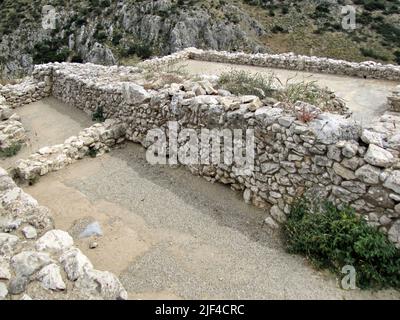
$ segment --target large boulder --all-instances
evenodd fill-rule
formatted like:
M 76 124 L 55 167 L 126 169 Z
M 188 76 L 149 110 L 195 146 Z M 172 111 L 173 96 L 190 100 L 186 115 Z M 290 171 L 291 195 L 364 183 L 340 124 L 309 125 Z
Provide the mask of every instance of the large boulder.
M 132 83 L 128 82 L 124 82 L 122 85 L 122 90 L 123 96 L 125 100 L 128 104 L 139 104 L 144 102 L 150 100 L 151 96 L 142 86 Z
M 344 140 L 353 140 L 357 141 L 359 137 L 361 132 L 361 128 L 360 124 L 355 121 L 350 119 L 346 119 L 342 116 L 328 113 L 324 113 L 320 115 L 319 114 L 318 118 L 310 122 L 309 124 L 316 137 L 318 142 L 325 144 L 332 144 Z
M 107 65 L 114 65 L 116 64 L 116 60 L 111 50 L 106 46 L 96 42 L 91 49 L 87 55 L 85 60 L 92 63 L 96 64 Z

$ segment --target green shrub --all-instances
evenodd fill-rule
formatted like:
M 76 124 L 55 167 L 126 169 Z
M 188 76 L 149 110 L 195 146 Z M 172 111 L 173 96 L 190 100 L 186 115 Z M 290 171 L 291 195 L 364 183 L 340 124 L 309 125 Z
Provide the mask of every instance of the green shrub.
M 330 8 L 328 3 L 322 3 L 318 5 L 317 5 L 315 9 L 315 12 L 310 16 L 314 19 L 325 18 L 330 12 Z
M 72 56 L 71 61 L 73 63 L 83 63 L 83 59 L 80 54 L 76 53 Z
M 387 23 L 378 23 L 373 25 L 373 28 L 383 37 L 384 41 L 385 42 L 392 46 L 396 46 L 399 47 L 400 45 L 400 27 L 397 26 L 393 24 Z
M 86 155 L 92 158 L 96 158 L 97 154 L 98 154 L 98 150 L 94 149 L 93 147 L 89 147 L 89 148 Z
M 147 59 L 153 55 L 153 51 L 151 46 L 150 45 L 143 42 L 135 42 L 129 44 L 127 49 L 123 50 L 122 54 L 121 52 L 122 57 L 126 57 L 130 56 L 135 55 L 143 59 Z
M 62 40 L 58 39 L 56 40 L 44 40 L 43 42 L 37 43 L 34 47 L 32 52 L 33 56 L 33 60 L 34 64 L 39 64 L 53 62 L 62 62 L 66 61 L 70 53 L 68 47 L 62 46 Z
M 226 72 L 222 73 L 219 79 L 219 85 L 223 88 L 227 90 L 236 95 L 255 95 L 260 98 L 264 98 L 268 96 L 271 96 L 274 90 L 273 87 L 275 76 L 272 74 L 251 73 L 243 70 L 233 70 Z
M 382 10 L 386 9 L 385 8 L 385 4 L 383 0 L 366 0 L 364 3 L 364 8 L 369 11 Z
M 377 51 L 372 48 L 360 48 L 360 50 L 363 55 L 363 56 L 371 58 L 378 60 L 384 61 L 388 61 L 390 58 L 386 55 Z
M 123 35 L 121 31 L 114 31 L 113 35 L 112 42 L 114 46 L 117 46 L 123 38 Z
M 20 143 L 13 143 L 8 147 L 1 150 L 0 151 L 0 158 L 2 158 L 11 157 L 15 155 L 19 152 L 22 147 L 22 144 Z
M 278 25 L 276 25 L 272 27 L 271 32 L 274 33 L 286 33 L 289 32 L 282 27 Z
M 289 6 L 287 5 L 283 5 L 281 9 L 281 13 L 284 15 L 288 14 L 289 12 Z
M 92 121 L 100 122 L 104 122 L 105 120 L 104 111 L 103 113 L 103 109 L 100 105 L 99 107 L 97 107 L 96 111 L 92 113 Z
M 387 238 L 383 233 L 368 225 L 364 219 L 356 215 L 353 209 L 346 207 L 340 209 L 329 202 L 321 203 L 316 203 L 301 197 L 292 207 L 287 221 L 284 226 L 284 232 L 288 251 L 292 253 L 303 254 L 318 268 L 327 268 L 339 275 L 343 266 L 350 265 L 356 269 L 356 283 L 359 288 L 384 288 L 389 287 L 400 288 L 400 252 Z
M 35 184 L 39 181 L 39 176 L 35 175 L 35 176 L 29 179 L 28 178 L 28 182 L 27 180 L 29 186 L 33 186 Z
M 400 65 L 400 50 L 396 50 L 394 53 L 396 63 Z

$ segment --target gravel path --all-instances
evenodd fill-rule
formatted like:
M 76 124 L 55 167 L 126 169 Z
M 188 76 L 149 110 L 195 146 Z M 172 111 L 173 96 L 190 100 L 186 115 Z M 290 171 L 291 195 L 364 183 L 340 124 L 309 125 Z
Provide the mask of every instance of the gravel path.
M 35 185 L 24 189 L 53 211 L 57 228 L 76 231 L 77 225 L 94 220 L 99 221 L 104 235 L 97 239 L 99 246 L 95 249 L 89 249 L 90 239 L 75 239 L 77 244 L 89 257 L 98 269 L 111 271 L 119 275 L 131 299 L 163 298 L 202 299 L 322 299 L 400 298 L 400 292 L 382 291 L 376 293 L 367 291 L 345 291 L 340 289 L 332 275 L 314 270 L 302 257 L 288 254 L 284 251 L 282 242 L 277 234 L 270 234 L 262 222 L 266 212 L 245 204 L 239 194 L 220 184 L 212 184 L 201 178 L 191 175 L 188 170 L 149 165 L 144 158 L 145 150 L 138 145 L 128 144 L 122 149 L 117 149 L 99 158 L 82 160 L 60 171 L 44 177 Z

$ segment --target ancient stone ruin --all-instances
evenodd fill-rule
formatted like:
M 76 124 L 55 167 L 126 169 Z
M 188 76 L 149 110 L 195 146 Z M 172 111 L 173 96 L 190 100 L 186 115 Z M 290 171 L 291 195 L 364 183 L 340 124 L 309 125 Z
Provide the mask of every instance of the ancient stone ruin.
M 386 113 L 365 127 L 350 118 L 337 113 L 318 112 L 315 118 L 305 123 L 298 115 L 299 110 L 314 107 L 298 102 L 299 109 L 289 110 L 276 103 L 261 100 L 255 96 L 235 96 L 217 87 L 216 78 L 210 77 L 169 84 L 159 89 L 145 89 L 146 85 L 140 78 L 141 66 L 155 66 L 187 59 L 246 64 L 388 80 L 400 80 L 400 67 L 370 63 L 354 63 L 319 58 L 288 55 L 249 54 L 206 51 L 191 48 L 166 57 L 146 61 L 137 67 L 111 66 L 107 67 L 91 64 L 55 63 L 36 66 L 32 76 L 19 85 L 0 87 L 1 103 L 15 108 L 50 95 L 68 104 L 91 114 L 101 109 L 106 121 L 92 126 L 68 139 L 62 144 L 42 148 L 27 158 L 18 161 L 13 173 L 16 178 L 24 182 L 33 181 L 50 172 L 59 170 L 84 157 L 93 149 L 98 157 L 122 141 L 132 141 L 148 147 L 147 132 L 155 127 L 167 131 L 169 121 L 178 121 L 180 130 L 187 128 L 198 130 L 205 128 L 253 129 L 255 133 L 255 167 L 252 176 L 235 175 L 235 165 L 187 165 L 193 174 L 205 177 L 208 181 L 223 183 L 242 193 L 245 201 L 261 208 L 273 205 L 264 223 L 275 230 L 284 221 L 295 198 L 307 192 L 330 200 L 339 205 L 347 202 L 400 248 L 400 114 Z M 50 213 L 15 184 L 6 171 L 2 170 L 0 175 L 2 211 L 0 229 L 0 279 L 9 281 L 8 288 L 0 281 L 0 298 L 12 295 L 34 296 L 38 286 L 53 290 L 65 290 L 74 298 L 83 297 L 113 299 L 126 299 L 126 292 L 114 275 L 95 270 L 91 263 L 73 244 L 72 238 L 66 232 L 52 229 Z M 9 107 L 1 106 L 2 140 L 23 139 L 23 129 Z M 398 91 L 388 98 L 392 111 L 399 111 Z

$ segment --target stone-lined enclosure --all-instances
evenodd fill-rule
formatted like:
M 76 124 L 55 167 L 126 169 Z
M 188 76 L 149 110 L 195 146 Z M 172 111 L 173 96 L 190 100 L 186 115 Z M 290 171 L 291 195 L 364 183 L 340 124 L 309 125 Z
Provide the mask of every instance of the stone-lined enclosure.
M 365 129 L 354 121 L 337 115 L 324 113 L 308 123 L 299 122 L 296 113 L 281 109 L 278 105 L 265 105 L 255 96 L 233 97 L 218 89 L 213 78 L 170 85 L 160 90 L 147 90 L 134 83 L 140 69 L 131 67 L 105 67 L 88 64 L 55 64 L 36 66 L 33 77 L 37 83 L 45 83 L 51 86 L 51 94 L 62 101 L 91 113 L 102 107 L 105 117 L 115 119 L 123 128 L 126 139 L 148 146 L 145 134 L 152 128 L 167 128 L 168 121 L 178 121 L 182 128 L 207 128 L 254 129 L 256 136 L 256 166 L 253 176 L 235 176 L 231 166 L 198 165 L 188 167 L 195 174 L 205 176 L 208 180 L 221 182 L 243 192 L 245 201 L 263 207 L 272 204 L 271 215 L 265 222 L 274 228 L 278 226 L 277 222 L 283 222 L 295 197 L 310 189 L 338 203 L 349 203 L 368 218 L 371 224 L 375 225 L 388 234 L 390 240 L 400 246 L 400 164 L 399 160 L 400 144 L 400 116 L 386 114 Z M 146 61 L 142 65 L 161 65 L 168 62 L 188 58 L 323 72 L 393 80 L 400 80 L 400 67 L 368 63 L 351 63 L 318 58 L 300 57 L 289 55 L 248 55 L 240 53 L 229 53 L 189 49 L 168 57 Z M 46 166 L 46 152 L 19 164 L 17 170 L 24 176 L 42 164 Z M 129 99 L 123 94 L 128 87 Z
M 127 293 L 117 277 L 110 272 L 96 270 L 90 261 L 74 244 L 74 240 L 67 232 L 55 229 L 51 213 L 47 208 L 42 206 L 31 196 L 18 187 L 6 170 L 0 167 L 0 300 L 7 299 L 20 299 L 24 300 L 43 299 L 127 299 Z M 4 151 L 16 144 L 25 143 L 26 133 L 18 115 L 14 111 L 9 104 L 15 107 L 40 99 L 49 94 L 50 90 L 44 95 L 42 84 L 28 80 L 28 83 L 2 88 L 2 92 L 6 92 L 5 98 L 0 95 L 0 139 L 1 143 L 0 150 Z M 112 119 L 103 124 L 96 124 L 92 127 L 84 130 L 78 137 L 68 139 L 75 148 L 73 150 L 61 145 L 42 149 L 38 151 L 47 156 L 47 171 L 58 170 L 64 165 L 84 156 L 91 147 L 97 154 L 106 151 L 109 145 L 118 142 L 112 138 L 122 134 L 114 133 L 117 127 Z M 44 174 L 42 162 L 39 172 L 32 171 L 36 174 Z M 16 97 L 11 94 L 20 92 Z M 27 181 L 31 177 L 25 177 Z

